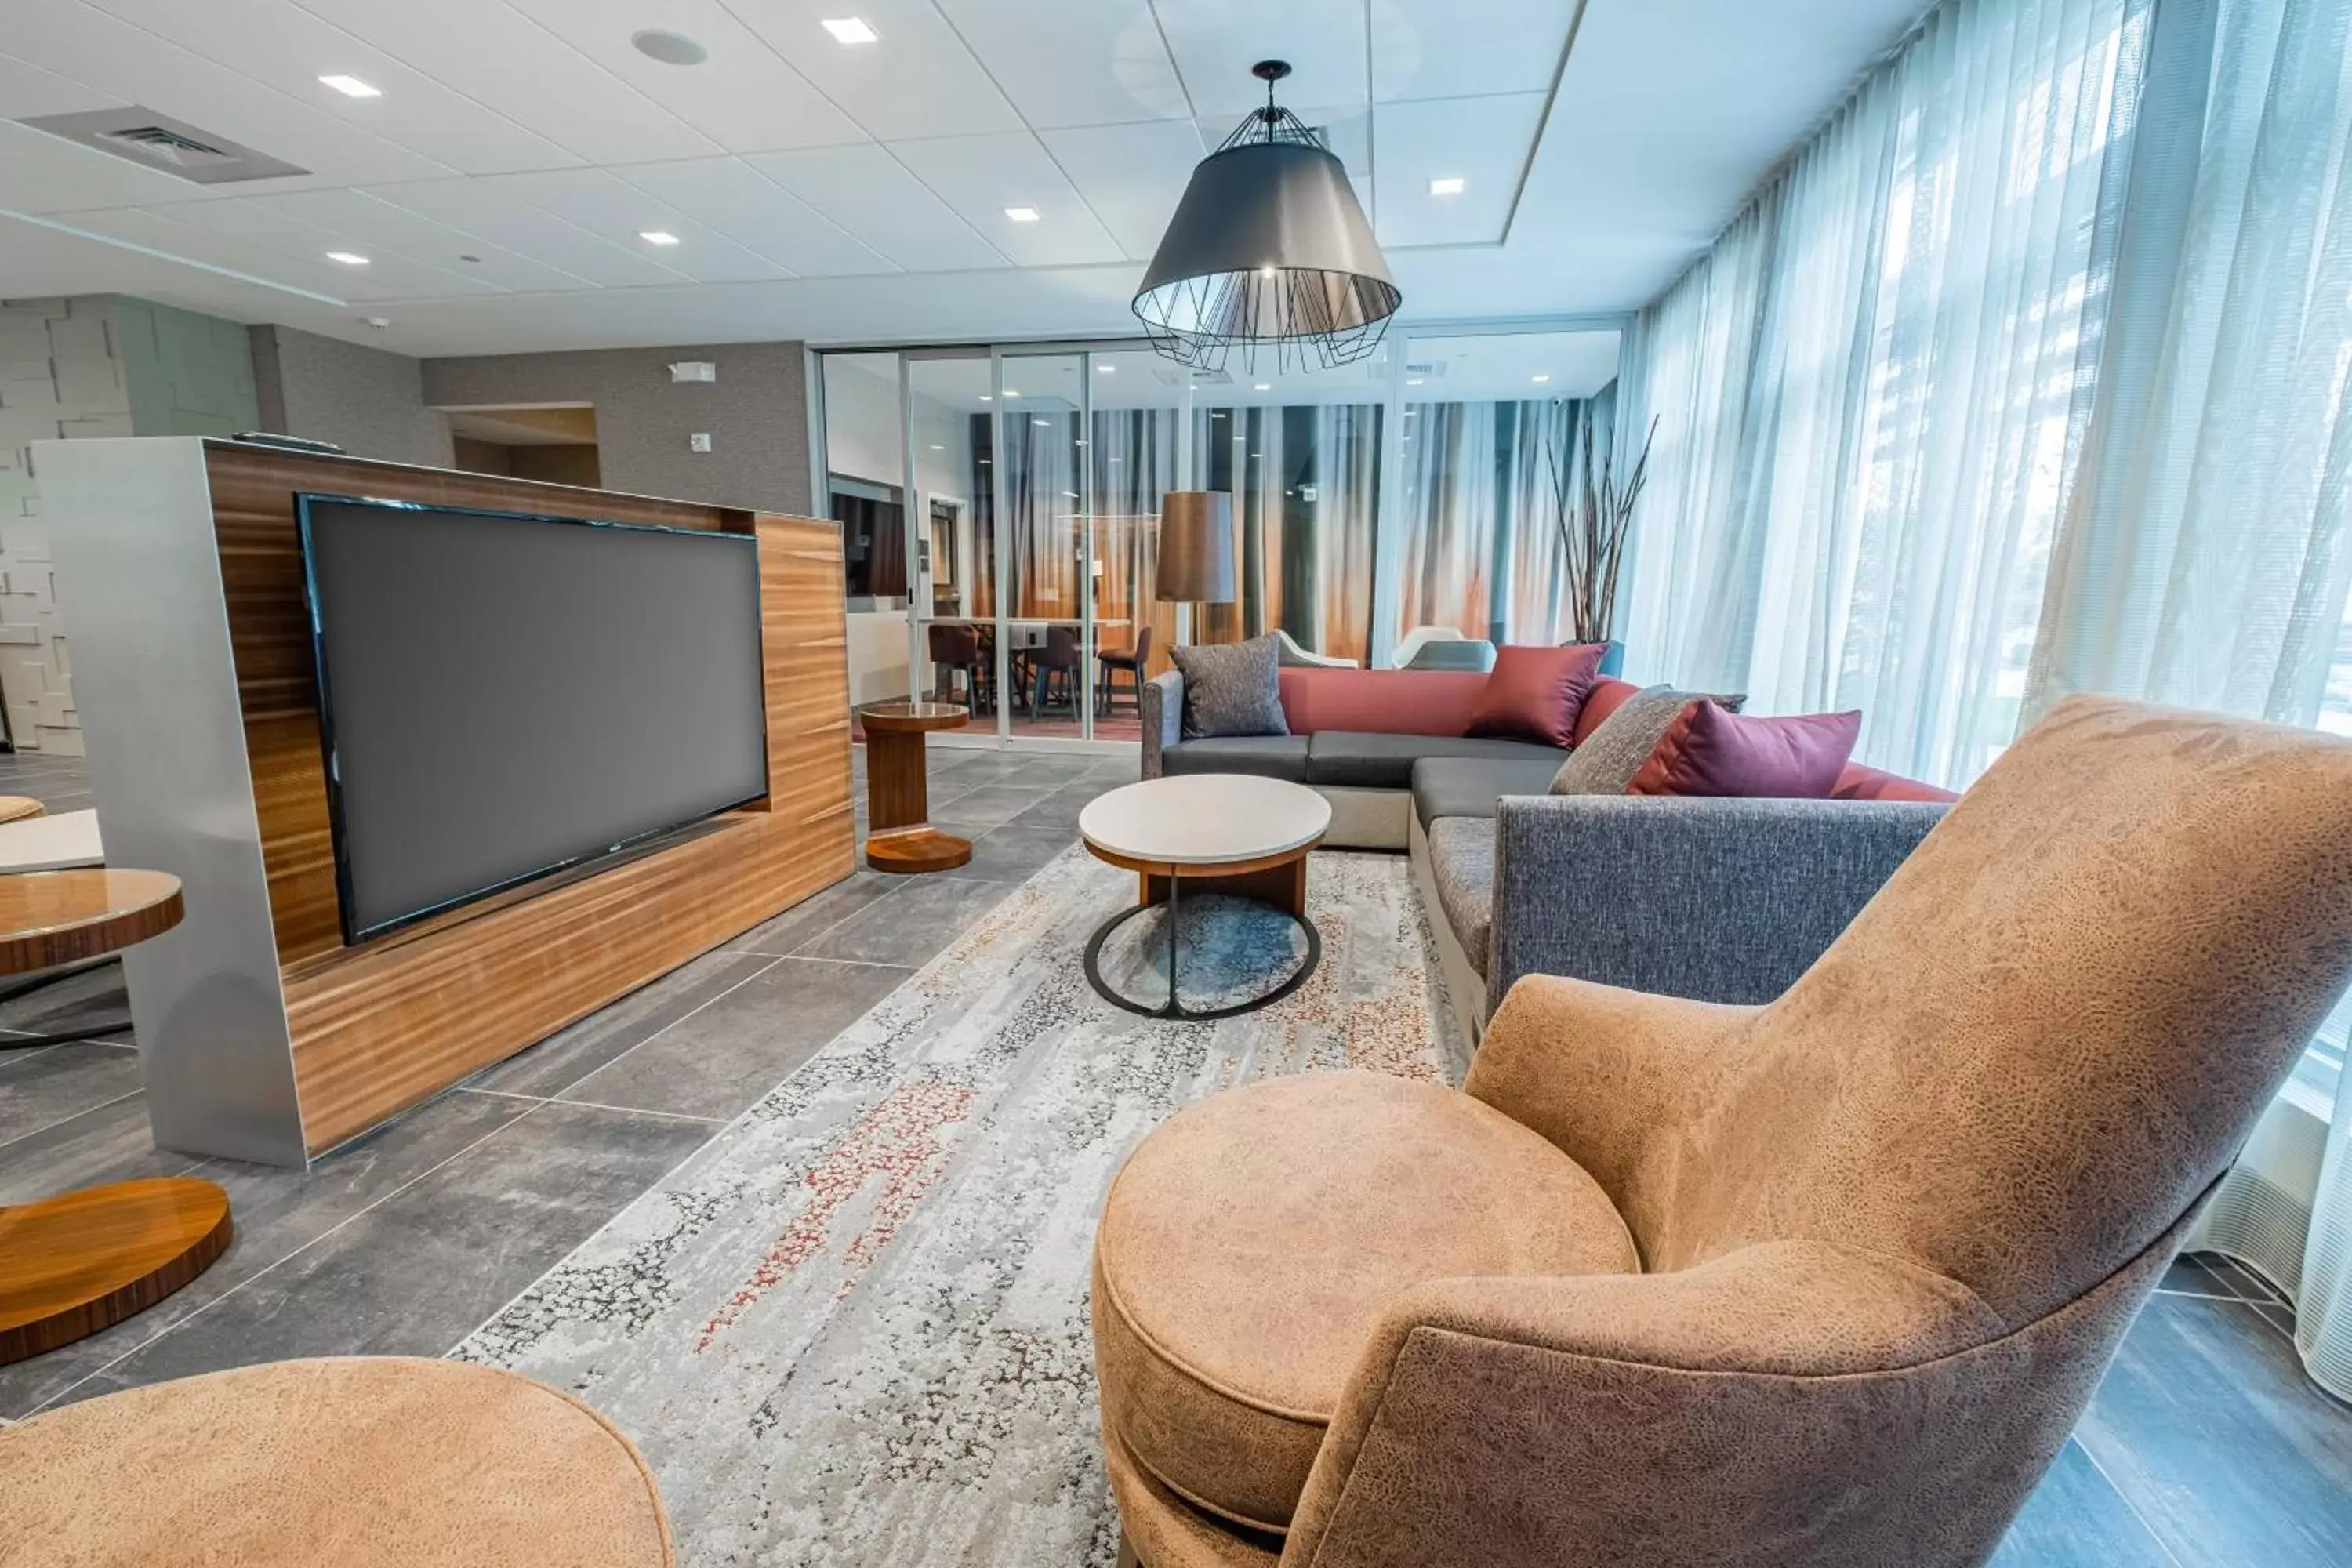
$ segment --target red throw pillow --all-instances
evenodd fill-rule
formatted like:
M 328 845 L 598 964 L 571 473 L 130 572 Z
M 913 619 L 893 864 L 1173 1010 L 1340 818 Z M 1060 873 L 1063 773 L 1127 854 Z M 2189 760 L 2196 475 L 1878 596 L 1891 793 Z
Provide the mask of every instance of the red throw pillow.
M 1572 743 L 1580 747 L 1607 718 L 1627 700 L 1643 689 L 1633 683 L 1603 675 L 1598 679 L 1580 706 L 1575 724 Z
M 1580 707 L 1598 675 L 1599 666 L 1608 648 L 1604 643 L 1557 647 L 1508 645 L 1498 649 L 1479 703 L 1465 730 L 1467 735 L 1526 740 L 1564 748 L 1570 744 Z
M 1735 715 L 1710 700 L 1691 704 L 1668 730 L 1627 788 L 1628 795 L 1808 798 L 1828 798 L 1844 769 L 1859 734 L 1861 710 L 1785 718 Z

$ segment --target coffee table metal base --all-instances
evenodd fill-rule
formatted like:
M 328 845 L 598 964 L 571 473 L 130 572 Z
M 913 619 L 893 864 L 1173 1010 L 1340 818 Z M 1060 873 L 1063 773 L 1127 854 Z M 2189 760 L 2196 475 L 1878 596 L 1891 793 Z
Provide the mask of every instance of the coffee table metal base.
M 1294 993 L 1312 975 L 1319 963 L 1321 944 L 1318 929 L 1302 909 L 1292 909 L 1285 902 L 1260 900 L 1291 916 L 1305 933 L 1307 951 L 1297 970 L 1274 990 L 1241 1003 L 1215 1008 L 1192 1009 L 1181 1005 L 1179 983 L 1179 921 L 1182 876 L 1147 879 L 1147 900 L 1109 918 L 1096 930 L 1086 949 L 1083 967 L 1088 982 L 1099 995 L 1119 1007 L 1143 1016 L 1190 1021 L 1209 1021 L 1244 1015 L 1269 1005 Z M 1111 935 L 1126 922 L 1161 905 L 1149 894 L 1163 885 L 1166 889 L 1169 984 L 1167 1000 L 1160 1005 L 1142 1004 L 1118 993 L 1102 977 L 1098 955 Z

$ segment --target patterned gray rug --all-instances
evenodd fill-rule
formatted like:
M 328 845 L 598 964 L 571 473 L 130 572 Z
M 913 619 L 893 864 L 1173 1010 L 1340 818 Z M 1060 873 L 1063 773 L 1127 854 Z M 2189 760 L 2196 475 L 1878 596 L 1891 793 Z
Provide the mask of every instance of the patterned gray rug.
M 1310 865 L 1309 905 L 1325 949 L 1318 973 L 1297 993 L 1264 1011 L 1211 1024 L 1150 1020 L 1112 1008 L 1087 987 L 1079 960 L 1094 926 L 1133 897 L 1134 879 L 1072 848 L 451 1353 L 573 1389 L 616 1421 L 648 1455 L 688 1564 L 971 1565 L 1111 1564 L 1117 1533 L 1098 1454 L 1086 1301 L 1092 1229 L 1108 1180 L 1132 1143 L 1182 1105 L 1228 1086 L 1270 1075 L 1347 1065 L 1457 1082 L 1465 1061 L 1403 858 L 1318 853 Z M 1182 975 L 1188 1004 L 1262 992 L 1286 969 L 1299 936 L 1286 918 L 1231 900 L 1187 901 Z M 1105 955 L 1106 974 L 1141 999 L 1165 995 L 1163 916 L 1133 920 Z

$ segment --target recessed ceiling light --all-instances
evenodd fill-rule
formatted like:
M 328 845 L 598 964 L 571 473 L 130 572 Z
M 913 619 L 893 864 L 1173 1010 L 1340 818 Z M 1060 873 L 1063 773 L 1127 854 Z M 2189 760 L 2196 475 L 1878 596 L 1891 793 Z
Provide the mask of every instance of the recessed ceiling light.
M 1019 391 L 1008 388 L 1004 393 L 1004 396 L 1009 399 L 1017 398 L 1023 395 Z
M 839 43 L 845 45 L 869 44 L 878 41 L 878 34 L 861 17 L 853 16 L 843 18 L 831 18 L 823 20 L 822 25 Z
M 1005 217 L 1015 223 L 1035 223 L 1041 220 L 1039 212 L 1032 206 L 1010 206 L 1003 209 Z
M 1261 392 L 1266 392 L 1271 390 L 1270 384 L 1255 384 L 1254 391 Z
M 660 63 L 679 66 L 701 64 L 708 57 L 708 50 L 697 41 L 681 34 L 663 29 L 648 29 L 635 32 L 631 38 L 632 45 L 642 54 Z
M 932 444 L 929 448 L 931 451 L 942 451 L 945 449 L 942 444 Z
M 1533 383 L 1539 384 L 1548 383 L 1552 378 L 1547 374 L 1538 374 L 1531 377 Z
M 356 99 L 369 99 L 382 96 L 381 89 L 357 77 L 346 74 L 336 73 L 319 76 L 318 79 L 321 84 L 345 95 Z
M 1465 188 L 1465 179 L 1458 176 L 1432 177 L 1428 184 L 1428 193 L 1433 196 L 1448 196 L 1461 195 Z
M 979 395 L 979 400 L 984 402 L 989 401 L 992 401 L 992 395 L 982 394 Z
M 651 230 L 639 232 L 638 237 L 645 242 L 659 247 L 667 247 L 675 246 L 680 243 L 678 237 L 667 231 Z
M 1423 384 L 1423 378 L 1418 377 L 1408 377 L 1405 382 L 1406 386 L 1418 386 Z
M 1106 363 L 1097 365 L 1097 369 L 1099 374 L 1115 374 L 1117 366 Z
M 1051 422 L 1047 419 L 1043 417 L 1033 418 L 1033 424 L 1038 427 L 1047 427 Z
M 350 251 L 335 250 L 326 253 L 329 259 L 349 266 L 364 266 L 369 264 L 370 258 Z

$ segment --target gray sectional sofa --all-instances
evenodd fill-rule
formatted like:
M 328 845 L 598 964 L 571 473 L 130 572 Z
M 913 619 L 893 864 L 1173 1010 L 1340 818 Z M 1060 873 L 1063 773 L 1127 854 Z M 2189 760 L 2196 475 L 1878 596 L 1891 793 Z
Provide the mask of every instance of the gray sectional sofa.
M 1323 795 L 1332 806 L 1333 822 L 1325 842 L 1334 847 L 1405 849 L 1409 842 L 1410 795 L 1415 763 L 1432 756 L 1490 762 L 1517 762 L 1551 775 L 1568 754 L 1560 748 L 1521 741 L 1472 737 L 1457 733 L 1465 692 L 1474 699 L 1484 674 L 1285 669 L 1281 689 L 1295 732 L 1286 735 L 1181 739 L 1182 676 L 1172 670 L 1144 683 L 1140 701 L 1143 778 L 1204 772 L 1256 774 L 1307 785 Z M 1450 735 L 1311 728 L 1311 693 L 1352 687 L 1387 692 L 1404 689 L 1429 694 L 1420 700 L 1433 705 L 1433 723 L 1453 719 L 1457 732 Z
M 1334 806 L 1328 847 L 1406 850 L 1431 923 L 1451 1001 L 1466 1038 L 1475 1041 L 1492 1010 L 1519 976 L 1536 972 L 1707 1001 L 1750 1004 L 1777 997 L 1836 937 L 1948 809 L 1941 800 L 1870 797 L 1880 793 L 1944 795 L 1870 769 L 1852 768 L 1832 799 L 1745 799 L 1549 795 L 1566 750 L 1513 740 L 1308 729 L 1309 694 L 1285 687 L 1286 706 L 1298 734 L 1186 740 L 1181 738 L 1181 677 L 1171 672 L 1144 684 L 1142 776 L 1226 771 L 1281 778 L 1318 790 Z
M 1408 852 L 1434 932 L 1452 1002 L 1466 1037 L 1474 1042 L 1514 981 L 1529 973 L 1562 975 L 1643 991 L 1725 1003 L 1759 1003 L 1776 997 L 1829 945 L 1948 807 L 1916 801 L 1741 799 L 1546 795 L 1550 776 L 1527 765 L 1431 758 L 1414 767 Z

